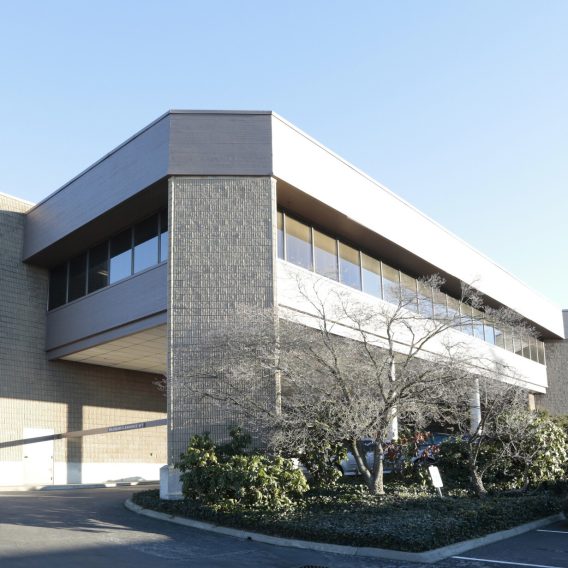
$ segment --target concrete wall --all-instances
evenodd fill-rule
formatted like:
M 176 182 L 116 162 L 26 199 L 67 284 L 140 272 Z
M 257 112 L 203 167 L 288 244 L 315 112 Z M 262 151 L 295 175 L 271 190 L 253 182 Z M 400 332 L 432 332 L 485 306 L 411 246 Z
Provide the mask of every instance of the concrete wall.
M 274 267 L 276 250 L 276 209 L 275 182 L 269 177 L 250 178 L 246 177 L 173 177 L 170 181 L 170 237 L 168 322 L 169 326 L 169 397 L 169 463 L 173 464 L 185 448 L 192 434 L 208 431 L 217 439 L 225 436 L 232 419 L 225 412 L 207 401 L 199 400 L 198 393 L 204 389 L 203 379 L 194 377 L 193 373 L 199 360 L 204 363 L 204 355 L 198 351 L 204 335 L 231 320 L 238 305 L 273 306 L 275 299 Z M 224 355 L 217 351 L 213 356 L 218 359 Z
M 379 309 L 389 313 L 394 312 L 394 305 L 370 295 L 302 268 L 278 258 L 277 265 L 277 301 L 281 317 L 298 321 L 302 314 L 315 316 L 316 312 L 313 305 L 306 298 L 305 294 L 318 290 L 320 298 L 333 297 L 337 293 L 344 299 L 358 306 L 367 306 L 370 312 Z M 481 366 L 487 369 L 491 368 L 490 362 L 497 362 L 504 368 L 509 370 L 510 377 L 522 383 L 525 388 L 536 393 L 545 393 L 547 385 L 547 371 L 546 366 L 464 333 L 452 329 L 428 341 L 421 356 L 427 356 L 430 352 L 439 355 L 445 353 L 447 345 L 457 346 L 473 360 L 478 359 Z M 425 336 L 419 317 L 412 322 L 416 335 L 412 338 L 407 330 L 400 328 L 396 331 L 396 340 L 400 352 L 405 353 L 412 341 Z M 387 346 L 384 328 L 377 327 L 365 329 L 372 334 L 377 345 Z M 334 329 L 334 333 L 355 339 L 360 337 L 358 333 L 354 334 L 348 327 L 337 325 Z M 303 322 L 307 325 L 313 325 L 308 316 Z M 375 322 L 384 323 L 383 319 L 377 318 Z M 303 288 L 300 294 L 299 283 Z
M 549 332 L 548 337 L 563 337 L 563 328 L 560 308 L 549 300 L 534 291 L 498 265 L 380 184 L 278 116 L 273 114 L 272 122 L 273 175 L 339 212 L 352 223 L 356 223 L 371 230 L 420 258 L 439 270 L 472 285 L 482 293 L 511 308 Z M 304 214 L 309 219 L 309 211 Z
M 12 445 L 11 441 L 29 437 L 31 430 L 58 433 L 156 419 L 165 417 L 165 398 L 152 384 L 154 377 L 148 374 L 68 362 L 48 362 L 45 351 L 46 306 L 48 271 L 22 263 L 25 214 L 30 204 L 0 194 L 0 485 L 17 485 L 28 482 L 49 483 L 46 479 L 46 468 L 51 468 L 47 475 L 52 483 L 104 481 L 129 477 L 159 478 L 158 467 L 166 462 L 165 449 L 166 427 L 56 441 L 49 455 L 44 455 L 31 469 L 29 465 L 41 452 L 41 445 Z
M 147 319 L 166 310 L 167 306 L 167 266 L 165 263 L 150 268 L 133 276 L 48 312 L 47 316 L 46 349 L 53 350 L 126 325 L 139 320 Z M 131 333 L 130 329 L 126 329 L 125 334 Z

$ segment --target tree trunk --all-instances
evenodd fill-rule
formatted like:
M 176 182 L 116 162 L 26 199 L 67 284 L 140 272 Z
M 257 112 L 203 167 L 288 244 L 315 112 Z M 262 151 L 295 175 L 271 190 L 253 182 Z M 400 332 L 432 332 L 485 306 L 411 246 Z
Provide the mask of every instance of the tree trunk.
M 479 498 L 483 498 L 487 495 L 487 491 L 484 486 L 481 474 L 480 474 L 476 463 L 470 456 L 469 463 L 470 479 L 472 487 L 475 493 Z
M 382 444 L 377 444 L 374 453 L 374 463 L 373 470 L 368 486 L 369 492 L 373 495 L 385 495 L 384 486 L 384 453 Z

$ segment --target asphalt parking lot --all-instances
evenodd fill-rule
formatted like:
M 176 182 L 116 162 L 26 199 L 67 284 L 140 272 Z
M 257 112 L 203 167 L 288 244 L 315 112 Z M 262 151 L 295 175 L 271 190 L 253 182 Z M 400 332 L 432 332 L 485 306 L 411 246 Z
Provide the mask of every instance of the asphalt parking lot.
M 348 556 L 275 546 L 207 532 L 140 516 L 125 509 L 123 503 L 137 488 L 119 488 L 0 493 L 0 567 L 5 568 L 78 568 L 121 568 L 192 567 L 237 568 L 245 567 L 306 568 L 387 568 L 418 568 L 429 565 Z M 449 558 L 434 565 L 439 568 L 477 568 L 503 565 L 542 568 L 568 568 L 568 523 L 555 523 L 547 527 L 502 542 L 472 550 L 457 557 Z
M 547 526 L 503 541 L 471 550 L 457 557 L 452 557 L 455 560 L 465 559 L 470 562 L 476 562 L 480 564 L 489 564 L 494 566 L 507 565 L 525 566 L 543 568 L 568 568 L 568 522 L 562 521 Z

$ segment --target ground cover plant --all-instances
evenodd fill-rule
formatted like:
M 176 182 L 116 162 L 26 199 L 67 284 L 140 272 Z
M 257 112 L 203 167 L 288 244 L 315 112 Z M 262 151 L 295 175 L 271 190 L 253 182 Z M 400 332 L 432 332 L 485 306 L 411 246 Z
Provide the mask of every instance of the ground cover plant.
M 132 499 L 140 506 L 173 515 L 184 516 L 223 525 L 279 536 L 354 546 L 368 546 L 414 552 L 424 551 L 509 528 L 560 512 L 567 496 L 553 488 L 543 489 L 530 494 L 512 493 L 489 494 L 484 500 L 460 491 L 443 498 L 434 495 L 432 491 L 418 486 L 393 486 L 390 482 L 385 496 L 371 496 L 360 482 L 341 482 L 333 489 L 307 491 L 288 508 L 246 507 L 234 502 L 223 507 L 194 500 L 161 501 L 157 490 L 136 493 Z
M 311 488 L 291 460 L 277 455 L 258 455 L 250 446 L 250 438 L 238 428 L 232 428 L 230 443 L 217 447 L 207 435 L 193 437 L 177 465 L 181 472 L 182 488 L 185 499 L 181 501 L 161 501 L 157 490 L 136 493 L 132 500 L 141 507 L 218 524 L 279 536 L 354 546 L 367 546 L 415 552 L 428 550 L 506 529 L 560 512 L 564 507 L 568 492 L 568 483 L 564 481 L 547 481 L 533 486 L 531 491 L 506 490 L 510 485 L 500 486 L 494 482 L 485 497 L 480 498 L 469 487 L 466 464 L 459 468 L 459 462 L 467 462 L 458 450 L 466 451 L 468 447 L 451 440 L 440 453 L 449 461 L 454 461 L 454 469 L 447 469 L 450 488 L 441 499 L 428 484 L 425 464 L 404 460 L 410 467 L 401 468 L 389 475 L 385 495 L 371 495 L 363 478 L 342 478 L 324 472 L 328 467 L 337 472 L 335 460 L 328 461 L 330 448 L 303 448 L 310 466 L 318 475 L 309 476 Z M 426 434 L 409 437 L 399 450 L 414 455 Z

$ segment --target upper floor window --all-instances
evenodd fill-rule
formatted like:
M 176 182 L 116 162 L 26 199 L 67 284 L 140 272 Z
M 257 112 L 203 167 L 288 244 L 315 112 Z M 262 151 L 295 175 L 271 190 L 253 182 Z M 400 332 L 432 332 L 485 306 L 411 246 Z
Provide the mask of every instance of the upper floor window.
M 96 291 L 168 259 L 168 220 L 166 211 L 161 211 L 84 252 L 50 271 L 48 309 L 52 309 Z
M 424 283 L 345 243 L 289 216 L 281 211 L 277 211 L 277 257 L 290 262 L 351 287 L 395 304 L 402 300 L 404 307 L 418 313 L 427 318 L 454 318 L 460 322 L 459 330 L 469 335 L 540 363 L 545 364 L 545 351 L 543 342 L 505 326 L 497 326 L 481 311 Z

